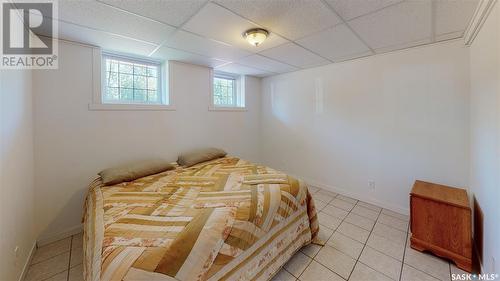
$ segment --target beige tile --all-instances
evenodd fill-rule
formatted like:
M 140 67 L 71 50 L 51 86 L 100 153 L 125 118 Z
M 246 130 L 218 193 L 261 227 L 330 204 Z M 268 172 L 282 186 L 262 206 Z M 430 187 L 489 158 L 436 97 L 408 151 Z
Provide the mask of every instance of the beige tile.
M 43 280 L 44 281 L 67 281 L 68 276 L 68 272 L 67 270 L 65 271 L 60 273 L 47 279 Z
M 84 281 L 83 272 L 83 264 L 81 264 L 77 266 L 70 269 L 69 276 L 69 281 Z
M 321 211 L 326 205 L 327 207 L 327 203 L 322 201 L 316 200 L 314 200 L 314 202 L 316 209 L 317 212 Z
M 317 192 L 320 193 L 323 195 L 326 195 L 331 197 L 334 198 L 339 194 L 337 193 L 323 189 L 321 189 Z
M 48 259 L 61 254 L 70 251 L 71 239 L 70 237 L 50 244 L 48 244 L 37 249 L 31 263 L 34 264 Z
M 282 269 L 270 280 L 275 281 L 295 281 L 296 279 L 294 276 L 285 270 L 283 269 Z
M 368 237 L 370 232 L 363 229 L 357 226 L 353 225 L 349 223 L 343 222 L 339 227 L 337 230 L 338 231 L 342 234 L 349 237 L 362 243 L 366 243 L 366 241 Z
M 323 281 L 321 280 L 328 281 L 344 281 L 342 278 L 324 266 L 313 260 L 311 263 L 300 277 L 299 280 L 306 281 Z
M 442 259 L 437 257 L 430 254 L 424 253 L 414 250 L 408 247 L 405 252 L 405 257 L 404 262 L 409 265 L 432 276 L 441 280 L 450 280 L 450 267 L 448 262 Z
M 42 262 L 35 264 L 31 265 L 27 273 L 25 281 L 36 281 L 43 280 L 65 271 L 68 270 L 69 260 L 69 252 L 56 256 Z
M 335 217 L 342 220 L 347 216 L 349 212 L 339 208 L 329 204 L 323 208 L 322 212 Z
M 83 247 L 83 233 L 78 233 L 80 234 L 73 235 L 72 246 L 72 248 L 76 248 Z
M 349 214 L 345 219 L 345 221 L 360 227 L 366 230 L 371 231 L 375 223 L 375 221 L 361 216 L 353 213 L 349 213 Z
M 331 229 L 325 226 L 321 225 L 320 226 L 319 232 L 318 234 L 318 238 L 324 242 L 325 242 L 330 238 L 334 231 L 334 230 Z
M 82 263 L 83 259 L 83 248 L 79 247 L 81 248 L 73 248 L 71 252 L 70 261 L 70 267 L 73 267 Z
M 373 269 L 372 269 L 361 262 L 358 261 L 349 279 L 351 281 L 391 281 L 391 279 L 383 274 Z
M 319 191 L 313 195 L 313 198 L 316 200 L 322 201 L 326 203 L 329 203 L 334 197 L 335 199 L 336 194 L 327 191 L 321 190 Z
M 359 259 L 358 258 L 362 250 L 364 245 L 361 243 L 344 235 L 337 231 L 332 236 L 328 241 L 327 244 L 328 245 L 342 252 L 355 259 Z
M 396 243 L 403 245 L 405 245 L 405 244 L 407 233 L 404 232 L 391 227 L 377 222 L 374 227 L 373 231 L 371 232 L 373 233 L 386 238 Z
M 339 194 L 336 198 L 340 199 L 347 202 L 354 204 L 356 204 L 358 200 L 355 199 L 347 196 L 341 195 Z
M 358 215 L 374 220 L 376 220 L 379 214 L 380 213 L 359 205 L 356 205 L 352 210 L 351 212 Z
M 345 279 L 349 279 L 348 278 L 356 262 L 356 260 L 334 248 L 326 245 L 319 252 L 314 259 L 320 263 L 336 273 Z
M 344 201 L 340 199 L 334 198 L 329 204 L 341 209 L 348 211 L 351 211 L 355 204 Z
M 357 205 L 364 207 L 377 212 L 379 212 L 383 209 L 381 207 L 362 201 L 358 201 Z
M 422 281 L 436 281 L 440 280 L 429 275 L 410 266 L 405 264 L 402 271 L 401 281 L 417 281 L 415 280 Z
M 318 192 L 320 189 L 320 188 L 312 186 L 308 186 L 308 189 L 311 194 Z
M 381 253 L 375 250 L 368 246 L 366 246 L 363 251 L 360 257 L 359 261 L 370 267 L 375 270 L 380 272 L 394 280 L 398 280 L 400 275 L 401 267 L 402 263 L 395 259 Z
M 334 230 L 340 225 L 341 221 L 340 219 L 334 217 L 323 212 L 319 212 L 318 215 L 319 223 L 333 230 Z
M 309 264 L 311 260 L 312 259 L 299 251 L 284 265 L 284 268 L 289 272 L 296 277 L 299 277 L 300 275 Z
M 382 214 L 384 214 L 400 219 L 400 220 L 409 221 L 409 216 L 407 215 L 401 214 L 387 209 L 383 209 L 382 212 Z
M 469 273 L 459 268 L 455 265 L 452 263 L 450 263 L 451 273 L 452 274 L 458 275 L 469 274 Z
M 404 252 L 405 246 L 402 244 L 398 243 L 394 243 L 393 241 L 373 233 L 372 233 L 369 238 L 367 244 L 369 246 L 379 251 L 400 261 L 404 260 L 403 259 Z
M 402 231 L 407 232 L 408 230 L 408 222 L 399 219 L 385 214 L 380 214 L 379 218 L 378 218 L 377 222 L 379 222 L 397 229 Z
M 306 255 L 312 258 L 318 253 L 321 248 L 321 246 L 314 244 L 309 244 L 309 245 L 302 247 L 300 251 Z

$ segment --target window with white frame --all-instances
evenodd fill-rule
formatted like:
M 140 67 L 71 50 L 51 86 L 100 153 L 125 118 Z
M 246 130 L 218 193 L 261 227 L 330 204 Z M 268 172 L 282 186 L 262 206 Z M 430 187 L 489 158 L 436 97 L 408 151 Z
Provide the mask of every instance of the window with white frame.
M 102 87 L 101 100 L 102 104 L 123 105 L 168 105 L 169 103 L 163 79 L 163 68 L 161 63 L 152 60 L 131 58 L 110 54 L 102 54 Z
M 244 76 L 231 75 L 222 73 L 217 73 L 217 72 L 213 74 L 212 96 L 211 99 L 212 105 L 211 109 L 240 109 L 245 108 L 244 91 Z

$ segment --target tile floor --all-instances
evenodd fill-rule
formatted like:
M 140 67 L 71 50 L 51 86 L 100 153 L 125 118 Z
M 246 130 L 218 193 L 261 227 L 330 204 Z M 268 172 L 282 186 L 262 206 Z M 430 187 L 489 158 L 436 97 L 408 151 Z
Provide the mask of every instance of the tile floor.
M 35 253 L 32 259 L 31 263 L 24 281 L 83 281 L 83 267 L 82 262 L 83 258 L 82 243 L 82 234 L 78 234 L 71 237 L 63 239 L 58 241 L 38 248 Z
M 344 280 L 363 281 L 388 280 L 406 281 L 443 280 L 447 281 L 451 280 L 451 273 L 466 273 L 446 260 L 411 249 L 409 245 L 409 217 L 377 206 L 348 197 L 316 188 L 310 188 L 317 207 L 320 225 L 320 237 L 327 242 L 325 246 L 311 245 L 302 248 L 282 269 L 272 280 L 297 280 L 308 281 L 329 280 L 340 281 Z
M 432 280 L 451 280 L 451 273 L 464 273 L 449 262 L 431 255 L 418 252 L 409 247 L 408 222 L 408 216 L 400 214 L 348 197 L 316 188 L 311 188 L 318 212 L 320 224 L 320 236 L 326 242 L 326 246 L 309 245 L 301 249 L 272 280 L 335 281 L 349 280 L 358 281 L 392 280 L 409 281 Z M 35 253 L 26 277 L 25 281 L 83 281 L 82 252 L 82 235 L 78 234 L 39 248 Z

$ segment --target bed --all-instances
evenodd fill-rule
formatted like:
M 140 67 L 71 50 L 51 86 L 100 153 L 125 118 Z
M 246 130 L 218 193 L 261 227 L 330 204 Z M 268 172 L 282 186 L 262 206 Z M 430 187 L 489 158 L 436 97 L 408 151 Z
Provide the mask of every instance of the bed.
M 136 180 L 105 187 L 99 177 L 91 183 L 86 200 L 84 214 L 84 275 L 86 281 L 131 280 L 157 281 L 164 280 L 270 280 L 290 258 L 302 247 L 310 243 L 322 244 L 318 237 L 319 226 L 313 200 L 304 182 L 273 169 L 234 157 L 226 157 L 204 162 L 188 168 L 178 166 L 173 170 L 140 178 Z

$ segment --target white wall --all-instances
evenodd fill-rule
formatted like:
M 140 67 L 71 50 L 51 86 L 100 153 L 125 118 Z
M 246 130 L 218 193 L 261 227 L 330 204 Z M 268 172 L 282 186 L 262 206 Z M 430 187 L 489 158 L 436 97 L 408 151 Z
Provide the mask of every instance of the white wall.
M 471 110 L 471 128 L 470 151 L 471 160 L 470 171 L 470 188 L 477 200 L 484 214 L 484 254 L 483 267 L 486 272 L 500 272 L 500 209 L 498 205 L 500 201 L 500 68 L 500 6 L 497 2 L 490 15 L 470 48 Z
M 39 71 L 34 74 L 35 116 L 35 150 L 37 227 L 41 234 L 41 240 L 71 229 L 80 223 L 83 203 L 88 184 L 101 169 L 131 160 L 152 157 L 161 157 L 174 162 L 179 152 L 190 148 L 202 146 L 214 146 L 223 148 L 231 154 L 254 161 L 258 160 L 260 89 L 260 79 L 248 77 L 246 84 L 246 104 L 249 110 L 245 112 L 218 112 L 208 111 L 209 101 L 209 69 L 202 67 L 174 62 L 171 66 L 172 81 L 171 94 L 176 111 L 88 111 L 88 105 L 91 101 L 92 89 L 92 49 L 85 46 L 61 42 L 59 46 L 59 69 L 52 71 Z
M 408 195 L 414 180 L 419 179 L 461 187 L 466 187 L 468 183 L 468 94 L 469 90 L 468 51 L 460 40 L 411 49 L 266 78 L 262 81 L 262 142 L 261 153 L 264 163 L 308 180 L 311 184 L 327 188 L 399 211 L 408 212 Z M 368 188 L 368 181 L 375 181 L 375 191 Z
M 0 280 L 18 280 L 24 266 L 34 245 L 36 234 L 34 226 L 34 174 L 33 141 L 32 89 L 32 71 L 24 71 L 0 70 L 0 77 L 0 199 Z M 17 245 L 19 249 L 17 259 L 14 250 Z

